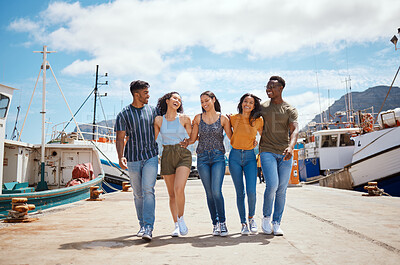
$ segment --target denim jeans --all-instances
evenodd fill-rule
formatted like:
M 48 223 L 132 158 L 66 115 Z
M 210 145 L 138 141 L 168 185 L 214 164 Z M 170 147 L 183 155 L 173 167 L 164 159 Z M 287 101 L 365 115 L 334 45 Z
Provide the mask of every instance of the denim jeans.
M 255 213 L 256 197 L 257 173 L 257 163 L 255 154 L 253 149 L 251 150 L 241 150 L 232 148 L 229 157 L 229 168 L 232 179 L 235 187 L 236 193 L 236 201 L 241 223 L 246 223 L 245 197 L 247 192 L 248 208 L 249 211 L 248 216 L 253 217 Z M 244 188 L 243 174 L 245 181 L 245 186 Z
M 147 160 L 137 161 L 127 163 L 129 172 L 130 182 L 133 190 L 135 207 L 140 226 L 143 227 L 150 227 L 152 230 L 153 228 L 155 217 L 155 189 L 154 189 L 156 181 L 158 168 L 158 157 L 156 156 Z
M 283 159 L 284 155 L 267 152 L 262 152 L 260 155 L 262 169 L 264 176 L 266 184 L 264 195 L 263 213 L 264 217 L 271 217 L 272 211 L 273 206 L 274 208 L 274 212 L 272 218 L 272 223 L 276 223 L 280 224 L 282 216 L 284 209 L 286 197 L 286 192 L 290 176 L 292 165 L 292 159 L 285 161 Z
M 206 193 L 206 197 L 208 206 L 212 221 L 214 225 L 218 222 L 225 222 L 225 214 L 224 199 L 222 193 L 222 186 L 225 173 L 225 160 L 223 152 L 216 150 L 212 150 L 210 151 L 206 151 L 197 155 L 197 166 L 200 177 Z

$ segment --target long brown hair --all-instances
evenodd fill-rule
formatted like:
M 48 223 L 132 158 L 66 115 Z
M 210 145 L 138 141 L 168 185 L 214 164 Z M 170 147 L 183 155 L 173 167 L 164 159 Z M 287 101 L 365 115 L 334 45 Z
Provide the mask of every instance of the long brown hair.
M 200 96 L 200 97 L 204 95 L 205 95 L 213 99 L 215 99 L 214 105 L 215 111 L 220 112 L 221 112 L 221 107 L 219 102 L 214 93 L 210 91 L 207 91 L 203 92 Z M 206 112 L 204 108 L 202 106 L 202 112 Z

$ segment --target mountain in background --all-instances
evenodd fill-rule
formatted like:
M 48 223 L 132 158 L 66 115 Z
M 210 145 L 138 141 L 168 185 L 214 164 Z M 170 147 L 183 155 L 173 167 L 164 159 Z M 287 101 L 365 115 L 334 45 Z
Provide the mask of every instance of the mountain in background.
M 368 89 L 362 92 L 351 92 L 353 106 L 353 110 L 356 111 L 367 109 L 373 107 L 373 112 L 377 113 L 380 109 L 390 88 L 389 86 L 375 86 Z M 329 120 L 336 118 L 332 121 L 339 121 L 339 118 L 335 116 L 335 113 L 340 112 L 345 112 L 346 110 L 347 94 L 334 102 L 329 108 L 322 113 L 326 122 L 326 117 L 331 117 Z M 382 111 L 398 108 L 400 107 L 400 87 L 392 87 L 383 107 Z M 317 114 L 311 122 L 321 123 L 321 118 L 320 120 L 321 115 Z M 342 121 L 346 121 L 346 117 L 342 117 Z M 303 128 L 302 131 L 306 129 L 307 128 Z M 372 113 L 372 110 L 368 111 Z
M 380 109 L 390 88 L 389 86 L 375 86 L 368 89 L 362 92 L 351 92 L 352 97 L 353 109 L 355 111 L 367 109 L 373 107 L 373 112 L 377 113 Z M 346 112 L 346 101 L 347 94 L 334 102 L 329 108 L 322 113 L 325 120 L 330 116 L 333 121 L 339 121 L 339 117 L 335 117 L 335 113 L 340 112 Z M 390 92 L 383 107 L 382 111 L 393 109 L 400 107 L 400 87 L 392 87 Z M 112 120 L 97 122 L 98 125 L 109 127 L 113 128 L 115 123 L 115 119 Z M 82 126 L 81 129 L 84 132 L 92 132 L 92 126 Z M 317 114 L 311 122 L 321 123 L 320 119 L 321 115 Z M 107 130 L 103 129 L 100 129 L 100 133 L 107 134 Z M 342 121 L 345 121 L 346 117 L 342 117 Z M 306 127 L 301 130 L 302 131 L 306 130 Z M 372 110 L 368 111 L 372 113 Z M 86 134 L 85 137 L 89 137 Z

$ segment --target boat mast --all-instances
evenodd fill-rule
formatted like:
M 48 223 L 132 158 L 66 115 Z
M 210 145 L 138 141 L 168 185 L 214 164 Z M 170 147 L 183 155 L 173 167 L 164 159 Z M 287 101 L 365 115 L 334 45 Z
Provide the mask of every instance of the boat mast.
M 47 51 L 47 45 L 43 46 L 43 51 L 33 51 L 36 53 L 42 53 L 43 55 L 43 62 L 41 68 L 42 66 L 43 72 L 43 81 L 42 102 L 42 112 L 41 110 L 42 118 L 42 130 L 41 151 L 41 179 L 37 186 L 36 190 L 40 191 L 44 190 L 48 190 L 48 188 L 47 184 L 44 179 L 45 169 L 45 127 L 46 99 L 46 70 L 50 68 L 49 67 L 47 60 L 47 54 L 49 53 L 53 53 L 56 51 Z
M 103 83 L 99 83 L 98 80 L 98 73 L 99 65 L 96 65 L 96 75 L 95 79 L 94 98 L 94 108 L 93 123 L 92 136 L 92 140 L 95 140 L 96 122 L 96 113 L 97 101 L 97 97 L 107 96 L 107 92 L 103 95 L 99 95 L 98 92 L 98 85 L 108 85 L 108 81 L 106 81 Z M 104 76 L 107 77 L 109 73 L 105 73 Z
M 92 140 L 95 140 L 95 134 L 96 116 L 96 107 L 97 103 L 98 87 L 98 71 L 99 65 L 96 65 L 96 75 L 95 80 L 94 97 L 94 112 L 93 119 L 92 136 Z

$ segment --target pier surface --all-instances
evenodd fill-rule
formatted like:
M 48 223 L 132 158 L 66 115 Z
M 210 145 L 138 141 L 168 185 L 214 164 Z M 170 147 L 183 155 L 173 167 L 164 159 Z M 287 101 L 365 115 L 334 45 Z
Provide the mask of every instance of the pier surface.
M 186 191 L 186 201 L 185 218 L 189 231 L 187 236 L 176 238 L 170 237 L 173 225 L 168 203 L 168 194 L 163 179 L 156 182 L 156 218 L 152 241 L 148 243 L 137 237 L 138 225 L 131 192 L 119 192 L 105 195 L 103 201 L 84 201 L 48 210 L 37 221 L 12 225 L 0 224 L 0 264 L 399 264 L 400 256 L 400 198 L 390 197 L 366 197 L 357 192 L 312 186 L 289 187 L 287 193 L 287 202 L 281 226 L 285 236 L 264 235 L 261 231 L 261 224 L 264 184 L 257 184 L 257 200 L 256 217 L 259 230 L 258 235 L 240 236 L 241 227 L 236 205 L 235 192 L 231 177 L 226 175 L 223 188 L 229 237 L 215 237 L 211 235 L 212 227 L 206 203 L 204 190 L 200 180 L 188 180 Z

